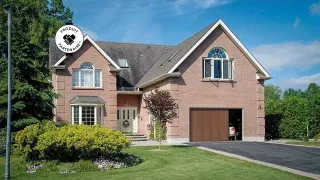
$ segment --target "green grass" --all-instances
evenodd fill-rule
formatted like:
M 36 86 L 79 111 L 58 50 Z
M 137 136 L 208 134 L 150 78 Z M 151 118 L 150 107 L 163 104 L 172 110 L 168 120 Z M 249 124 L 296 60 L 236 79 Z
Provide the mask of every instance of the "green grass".
M 320 141 L 291 141 L 293 142 L 290 141 L 288 142 L 287 143 L 287 144 L 302 145 L 307 146 L 311 146 L 320 147 Z
M 264 166 L 220 155 L 210 152 L 198 149 L 194 147 L 173 146 L 169 147 L 162 147 L 168 150 L 165 151 L 156 152 L 154 151 L 149 151 L 157 147 L 132 147 L 124 151 L 139 156 L 144 159 L 144 162 L 136 166 L 128 168 L 107 171 L 103 171 L 79 173 L 63 174 L 48 172 L 40 172 L 32 174 L 25 173 L 24 164 L 19 163 L 18 158 L 14 157 L 12 159 L 12 179 L 21 179 L 28 180 L 45 179 L 54 180 L 52 179 L 62 180 L 75 179 L 79 180 L 98 179 L 140 179 L 151 179 L 155 180 L 160 179 L 224 179 L 277 179 L 281 180 L 286 179 L 307 179 L 307 178 Z M 0 157 L 0 178 L 4 178 L 5 161 L 5 157 Z

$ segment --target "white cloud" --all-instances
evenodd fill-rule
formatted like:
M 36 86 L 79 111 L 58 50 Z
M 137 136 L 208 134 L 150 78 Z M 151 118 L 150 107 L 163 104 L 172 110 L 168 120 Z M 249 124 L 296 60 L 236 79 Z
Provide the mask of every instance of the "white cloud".
M 173 2 L 172 8 L 176 11 L 176 15 L 181 15 L 192 9 L 193 11 L 195 8 L 195 6 L 198 10 L 201 9 L 205 9 L 222 6 L 230 3 L 235 0 L 177 0 Z
M 285 79 L 281 79 L 279 82 L 280 87 L 282 87 L 284 89 L 290 88 L 301 89 L 306 89 L 310 83 L 315 83 L 319 85 L 320 85 L 320 73 L 316 73 L 311 75 L 299 77 L 292 77 Z
M 84 35 L 88 34 L 92 39 L 97 40 L 99 39 L 99 37 L 97 33 L 84 26 L 79 26 L 79 27 L 81 30 L 83 34 Z
M 252 53 L 267 70 L 282 70 L 291 67 L 295 67 L 303 69 L 307 69 L 316 64 L 320 63 L 320 41 L 316 41 L 310 42 L 306 44 L 299 42 L 287 42 L 278 44 L 262 45 L 252 49 L 251 50 Z
M 192 0 L 199 6 L 205 8 L 217 7 L 225 5 L 231 3 L 231 0 Z
M 309 11 L 310 11 L 312 15 L 320 15 L 320 1 L 315 3 L 314 3 L 310 6 L 309 7 Z
M 299 25 L 301 21 L 301 19 L 300 18 L 296 18 L 293 25 L 293 28 L 297 28 Z

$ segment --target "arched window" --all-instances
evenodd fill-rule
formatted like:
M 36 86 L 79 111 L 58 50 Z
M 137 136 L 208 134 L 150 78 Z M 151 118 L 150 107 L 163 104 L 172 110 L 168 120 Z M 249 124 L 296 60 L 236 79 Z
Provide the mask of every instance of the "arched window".
M 213 48 L 208 54 L 208 58 L 221 58 L 228 59 L 228 56 L 226 52 L 221 48 Z
M 80 65 L 80 69 L 75 69 L 72 74 L 73 76 L 73 87 L 78 87 L 93 88 L 97 88 L 101 87 L 101 70 L 96 70 L 95 68 L 91 63 L 85 62 Z
M 233 59 L 229 59 L 228 55 L 224 49 L 220 48 L 214 48 L 208 53 L 208 57 L 204 59 L 203 64 L 203 78 L 208 79 L 233 79 Z

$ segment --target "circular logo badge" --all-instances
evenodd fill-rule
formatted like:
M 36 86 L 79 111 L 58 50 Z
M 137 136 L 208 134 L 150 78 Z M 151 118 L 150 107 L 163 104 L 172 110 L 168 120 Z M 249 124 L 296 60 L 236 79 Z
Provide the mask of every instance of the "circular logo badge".
M 73 25 L 64 25 L 64 26 L 60 28 L 57 32 L 55 36 L 55 41 L 58 48 L 62 51 L 66 53 L 73 53 L 80 49 L 83 43 L 83 35 L 80 29 L 77 27 Z

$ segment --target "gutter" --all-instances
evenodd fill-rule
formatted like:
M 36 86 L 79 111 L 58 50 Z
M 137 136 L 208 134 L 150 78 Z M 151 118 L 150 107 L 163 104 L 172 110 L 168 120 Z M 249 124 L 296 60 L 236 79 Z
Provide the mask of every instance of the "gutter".
M 256 74 L 256 79 L 259 80 L 268 80 L 272 78 L 273 77 L 267 76 Z
M 173 77 L 180 77 L 181 75 L 181 73 L 179 72 L 174 72 L 172 73 L 167 73 L 160 76 L 150 81 L 140 85 L 140 86 L 137 87 L 142 88 L 143 88 L 151 85 L 161 81 L 168 78 Z
M 56 66 L 52 66 L 49 68 L 54 69 L 65 69 L 65 65 L 60 65 Z

